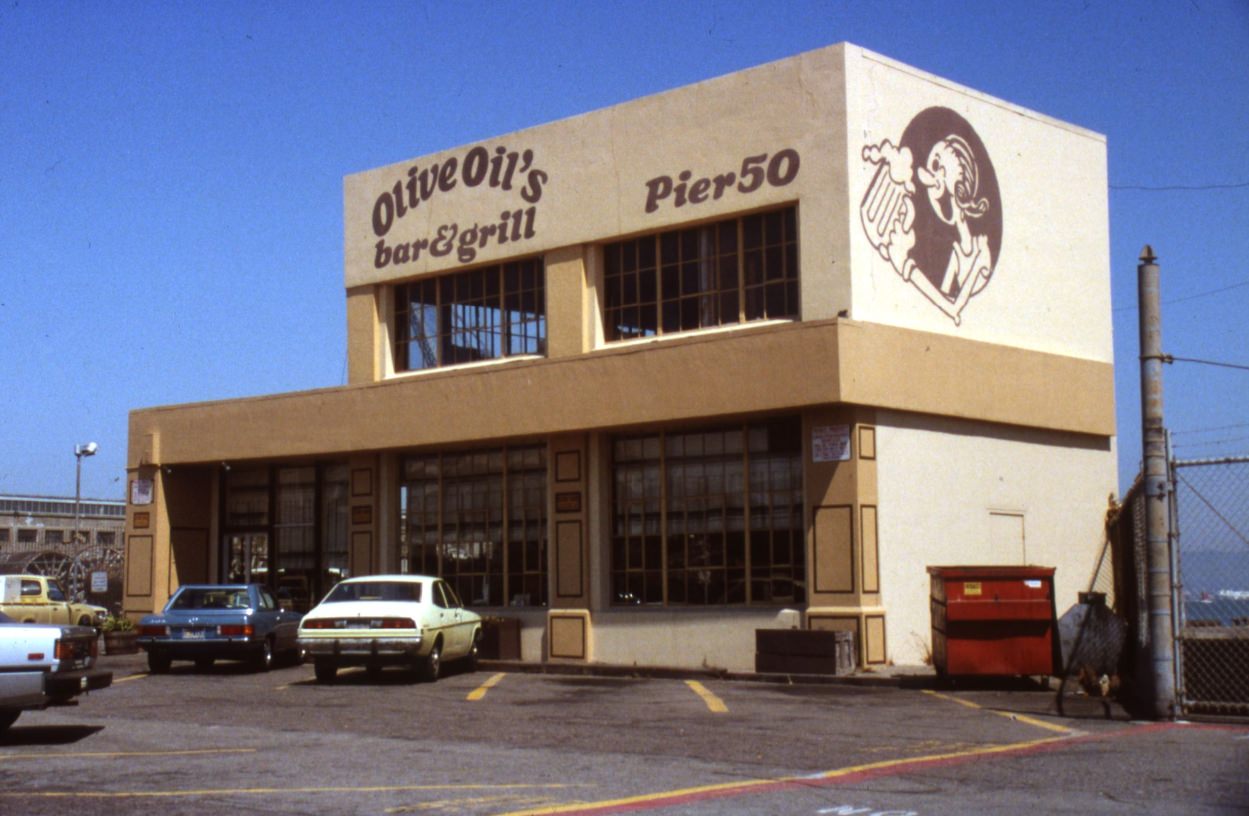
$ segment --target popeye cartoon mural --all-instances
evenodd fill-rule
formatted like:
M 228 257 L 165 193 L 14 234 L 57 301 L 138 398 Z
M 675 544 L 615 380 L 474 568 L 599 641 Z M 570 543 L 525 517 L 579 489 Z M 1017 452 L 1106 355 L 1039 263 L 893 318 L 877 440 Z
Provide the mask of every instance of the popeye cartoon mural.
M 995 172 L 984 145 L 970 124 L 951 109 L 935 107 L 923 111 L 910 122 L 896 146 L 887 139 L 863 149 L 862 158 L 878 168 L 860 206 L 861 220 L 868 239 L 883 259 L 958 325 L 967 302 L 989 284 L 1000 252 L 1002 229 L 1002 206 Z

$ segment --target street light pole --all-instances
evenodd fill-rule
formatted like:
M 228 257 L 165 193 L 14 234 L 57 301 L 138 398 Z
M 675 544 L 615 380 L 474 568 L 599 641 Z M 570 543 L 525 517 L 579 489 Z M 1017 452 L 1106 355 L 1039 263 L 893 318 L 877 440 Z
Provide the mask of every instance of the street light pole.
M 75 526 L 74 539 L 75 545 L 79 544 L 81 536 L 80 529 L 81 476 L 82 460 L 83 456 L 94 456 L 99 446 L 94 442 L 90 442 L 84 445 L 75 445 L 76 467 L 75 510 Z

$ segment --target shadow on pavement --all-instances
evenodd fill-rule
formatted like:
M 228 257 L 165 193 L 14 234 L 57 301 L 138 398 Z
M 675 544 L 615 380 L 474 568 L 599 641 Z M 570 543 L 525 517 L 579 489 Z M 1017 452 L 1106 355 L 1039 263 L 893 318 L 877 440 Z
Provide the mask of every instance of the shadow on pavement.
M 23 726 L 20 721 L 0 736 L 0 747 L 23 746 L 37 746 L 67 745 L 78 742 L 103 730 L 103 726 Z

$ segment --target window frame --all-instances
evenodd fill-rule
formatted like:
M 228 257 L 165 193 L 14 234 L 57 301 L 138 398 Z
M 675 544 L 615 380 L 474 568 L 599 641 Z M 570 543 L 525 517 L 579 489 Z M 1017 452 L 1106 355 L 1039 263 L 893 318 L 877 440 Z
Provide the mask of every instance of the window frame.
M 404 374 L 484 361 L 546 354 L 548 332 L 544 257 L 536 256 L 439 275 L 432 275 L 392 285 L 392 352 L 394 373 Z
M 603 288 L 602 314 L 604 337 L 608 343 L 662 336 L 765 320 L 800 320 L 800 241 L 796 203 L 719 220 L 656 232 L 602 244 Z
M 550 607 L 549 522 L 549 465 L 545 443 L 531 443 L 488 448 L 414 453 L 402 459 L 400 471 L 400 514 L 401 546 L 406 548 L 409 570 L 439 578 L 461 603 L 490 608 L 519 607 L 535 609 Z M 447 554 L 457 552 L 467 568 L 453 570 Z M 487 603 L 475 603 L 479 595 L 475 587 L 489 592 Z M 498 581 L 499 598 L 495 600 L 492 581 Z M 485 568 L 469 563 L 485 559 Z
M 611 607 L 637 606 L 672 608 L 751 607 L 801 604 L 807 601 L 806 508 L 800 416 L 784 416 L 730 425 L 667 429 L 639 435 L 620 435 L 612 438 L 609 573 Z M 761 431 L 769 433 L 764 448 L 753 442 Z M 702 599 L 695 597 L 693 580 L 704 584 Z M 791 594 L 774 593 L 778 584 L 788 583 Z

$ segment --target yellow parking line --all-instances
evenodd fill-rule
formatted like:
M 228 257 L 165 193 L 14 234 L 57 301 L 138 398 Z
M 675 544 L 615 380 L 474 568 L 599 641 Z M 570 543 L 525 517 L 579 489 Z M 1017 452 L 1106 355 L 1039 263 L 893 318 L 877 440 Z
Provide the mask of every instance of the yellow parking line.
M 697 694 L 705 703 L 710 711 L 714 713 L 726 713 L 728 710 L 723 701 L 703 686 L 700 682 L 693 680 L 685 680 L 687 686 Z
M 148 677 L 149 673 L 146 672 L 142 673 L 133 674 L 120 678 L 114 679 L 113 684 L 115 685 L 120 683 L 143 678 Z
M 504 784 L 426 784 L 359 786 L 260 787 L 242 788 L 213 788 L 166 790 L 98 791 L 56 791 L 34 790 L 0 791 L 0 798 L 22 797 L 28 799 L 42 798 L 89 799 L 161 798 L 219 796 L 303 794 L 347 794 L 471 790 L 560 790 L 573 788 L 579 785 L 556 783 L 528 783 Z
M 509 812 L 502 816 L 553 816 L 557 814 L 605 814 L 637 809 L 646 806 L 652 809 L 690 804 L 708 800 L 780 789 L 796 785 L 815 785 L 872 773 L 903 773 L 910 768 L 920 768 L 939 763 L 1032 750 L 1071 739 L 1067 737 L 1049 737 L 1017 743 L 994 745 L 931 755 L 887 760 L 840 768 L 806 776 L 787 776 L 720 783 L 649 793 L 640 795 L 593 802 L 585 801 Z
M 488 690 L 497 684 L 504 678 L 506 673 L 499 673 L 492 676 L 476 689 L 471 692 L 467 695 L 466 700 L 471 701 L 476 701 L 480 700 L 484 697 Z
M 419 804 L 391 807 L 384 810 L 385 814 L 397 814 L 438 811 L 447 812 L 459 812 L 470 806 L 489 806 L 493 808 L 501 806 L 528 806 L 549 805 L 553 801 L 547 796 L 520 796 L 512 794 L 455 798 L 426 801 Z
M 1061 734 L 1068 734 L 1073 733 L 1073 729 L 1018 713 L 987 708 L 973 702 L 956 697 L 929 690 L 922 690 L 926 694 L 941 699 L 954 702 L 969 708 L 983 710 L 996 715 Z
M 194 749 L 138 752 L 78 752 L 23 754 L 0 754 L 0 761 L 31 759 L 44 761 L 55 758 L 95 758 L 110 759 L 146 757 L 235 754 L 240 753 L 256 753 L 257 749 L 251 748 L 225 748 L 221 749 Z
M 290 681 L 274 687 L 275 691 L 285 691 L 297 685 L 304 685 L 313 674 L 311 664 L 299 664 L 304 676 L 298 679 Z

